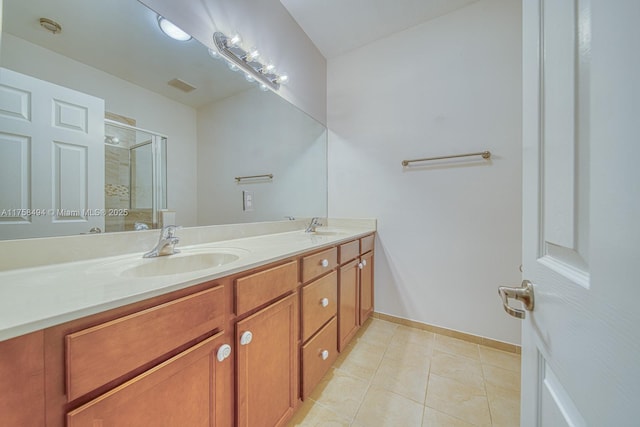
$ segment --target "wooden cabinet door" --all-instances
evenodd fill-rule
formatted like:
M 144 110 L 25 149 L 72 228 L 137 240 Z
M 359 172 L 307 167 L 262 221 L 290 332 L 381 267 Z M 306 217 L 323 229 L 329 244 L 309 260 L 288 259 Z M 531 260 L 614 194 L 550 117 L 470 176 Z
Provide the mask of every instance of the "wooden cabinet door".
M 103 427 L 136 426 L 172 427 L 176 426 L 205 427 L 217 426 L 227 427 L 230 422 L 227 409 L 224 405 L 231 403 L 227 377 L 232 368 L 233 357 L 228 357 L 222 362 L 218 361 L 216 355 L 218 349 L 224 342 L 224 334 L 218 334 L 194 346 L 67 414 L 67 427 L 99 426 Z
M 358 260 L 354 260 L 340 268 L 339 277 L 339 306 L 338 319 L 339 325 L 338 346 L 340 353 L 345 348 L 358 329 L 359 325 L 359 288 L 358 283 L 359 279 Z
M 298 379 L 297 349 L 298 325 L 297 307 L 298 295 L 294 294 L 269 306 L 236 324 L 237 363 L 236 367 L 237 383 L 237 427 L 272 427 L 285 425 L 293 413 L 296 406 L 298 393 L 297 389 Z
M 373 282 L 373 252 L 369 252 L 361 256 L 360 266 L 360 326 L 364 323 L 373 311 L 374 305 Z
M 43 331 L 39 331 L 0 342 L 0 426 L 40 427 L 45 425 L 45 405 L 43 343 Z

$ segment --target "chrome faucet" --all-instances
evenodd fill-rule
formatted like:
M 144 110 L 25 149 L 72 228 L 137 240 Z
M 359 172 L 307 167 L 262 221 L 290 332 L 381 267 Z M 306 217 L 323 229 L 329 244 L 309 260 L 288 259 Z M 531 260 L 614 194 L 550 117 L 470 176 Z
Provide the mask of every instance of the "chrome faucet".
M 143 255 L 143 258 L 149 258 L 170 255 L 175 254 L 180 252 L 181 250 L 175 249 L 175 245 L 179 242 L 179 238 L 175 236 L 175 230 L 182 228 L 179 226 L 169 225 L 162 228 L 159 240 L 155 248 L 148 252 Z
M 316 228 L 323 225 L 323 224 L 319 222 L 319 218 L 317 217 L 313 217 L 310 223 L 305 230 L 306 233 L 309 233 L 316 232 Z

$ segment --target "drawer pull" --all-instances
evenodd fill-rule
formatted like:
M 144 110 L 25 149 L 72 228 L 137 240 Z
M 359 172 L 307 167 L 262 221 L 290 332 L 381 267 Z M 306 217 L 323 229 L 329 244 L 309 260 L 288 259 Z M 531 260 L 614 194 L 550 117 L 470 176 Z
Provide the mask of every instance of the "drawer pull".
M 321 303 L 322 307 L 327 307 L 329 304 L 329 299 L 325 297 L 321 299 Z
M 325 268 L 329 266 L 329 260 L 327 259 L 323 259 L 321 262 L 322 267 L 326 267 Z
M 222 362 L 231 355 L 231 346 L 228 344 L 224 344 L 218 349 L 217 354 L 217 361 Z
M 240 342 L 241 345 L 245 345 L 249 344 L 252 340 L 252 334 L 250 331 L 246 331 L 241 335 Z
M 323 360 L 327 360 L 329 356 L 329 352 L 328 350 L 324 350 L 321 352 L 321 356 Z

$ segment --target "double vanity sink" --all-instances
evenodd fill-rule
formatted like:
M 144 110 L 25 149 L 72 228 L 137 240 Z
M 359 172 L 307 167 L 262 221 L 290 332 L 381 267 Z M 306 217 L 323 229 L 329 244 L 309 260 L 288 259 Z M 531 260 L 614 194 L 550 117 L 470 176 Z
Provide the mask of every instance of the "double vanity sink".
M 44 239 L 30 245 L 0 241 L 0 255 L 16 254 L 15 266 L 29 253 L 31 264 L 16 269 L 0 263 L 0 384 L 11 384 L 11 390 L 0 399 L 0 425 L 37 425 L 50 427 L 131 424 L 166 425 L 169 418 L 183 425 L 200 425 L 250 427 L 258 425 L 283 427 L 319 383 L 374 310 L 374 259 L 375 221 L 341 220 L 340 226 L 322 227 L 307 232 L 297 224 L 246 225 L 186 228 L 176 234 L 163 232 L 158 242 L 158 230 L 123 235 Z
M 172 275 L 197 272 L 204 270 L 213 270 L 217 268 L 240 260 L 252 252 L 248 249 L 238 248 L 214 247 L 203 245 L 198 245 L 180 249 L 177 253 L 170 255 L 145 258 L 141 257 L 137 254 L 128 256 L 115 261 L 109 262 L 99 268 L 102 272 L 110 271 L 120 277 L 139 278 Z M 349 236 L 348 231 L 326 230 L 318 230 L 314 232 L 294 232 L 284 237 L 299 242 L 324 243 L 330 237 L 338 238 L 342 236 Z
M 241 260 L 251 254 L 251 250 L 243 248 L 233 248 L 212 246 L 205 244 L 179 248 L 175 254 L 144 258 L 137 254 L 125 256 L 113 261 L 109 261 L 93 270 L 106 274 L 112 274 L 125 278 L 142 278 L 200 272 L 207 270 L 214 270 L 218 268 Z M 297 231 L 278 236 L 281 239 L 297 242 L 308 242 L 316 244 L 328 243 L 330 238 L 336 238 L 345 237 L 351 235 L 347 230 L 317 230 L 313 232 Z
M 181 252 L 168 256 L 142 258 L 143 254 L 155 244 L 159 230 L 131 233 L 116 233 L 104 235 L 43 239 L 38 242 L 39 247 L 24 247 L 19 250 L 5 249 L 6 253 L 14 252 L 19 260 L 38 255 L 44 264 L 0 271 L 0 341 L 71 320 L 167 293 L 209 280 L 244 271 L 299 254 L 367 234 L 375 231 L 375 220 L 343 220 L 335 225 L 317 228 L 314 232 L 305 232 L 304 227 L 289 221 L 277 224 L 278 229 L 266 222 L 264 232 L 259 224 L 184 228 L 176 233 L 181 242 L 175 247 Z M 66 247 L 71 240 L 79 242 L 77 248 Z M 64 256 L 70 259 L 52 263 L 51 259 Z M 89 241 L 93 242 L 90 247 L 81 247 Z M 93 257 L 101 250 L 106 255 Z M 294 230 L 281 229 L 294 226 Z M 15 240 L 15 244 L 27 244 Z

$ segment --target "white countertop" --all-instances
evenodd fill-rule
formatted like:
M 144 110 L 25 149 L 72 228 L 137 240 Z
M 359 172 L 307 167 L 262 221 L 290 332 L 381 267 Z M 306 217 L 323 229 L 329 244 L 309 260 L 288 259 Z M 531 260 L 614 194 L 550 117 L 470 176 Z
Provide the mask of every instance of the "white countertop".
M 299 230 L 234 239 L 212 241 L 189 246 L 179 246 L 183 254 L 205 251 L 218 251 L 238 254 L 241 258 L 221 266 L 183 273 L 148 277 L 122 277 L 122 271 L 133 264 L 163 262 L 163 257 L 142 260 L 142 252 L 25 268 L 0 271 L 0 341 L 97 313 L 167 293 L 190 286 L 250 269 L 299 254 L 367 235 L 375 231 L 375 220 L 372 226 L 355 220 L 353 224 L 346 222 L 329 229 L 337 234 L 312 234 Z

